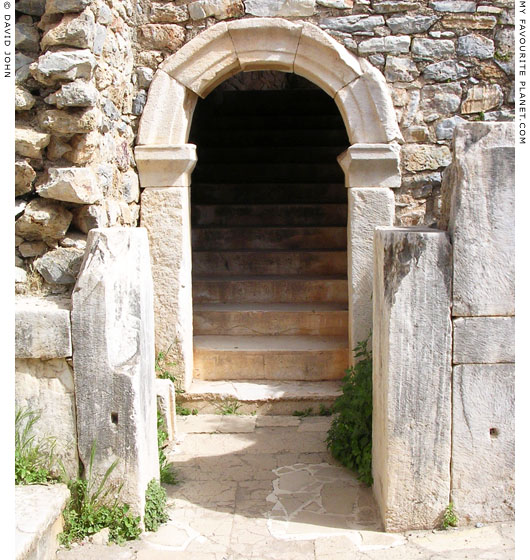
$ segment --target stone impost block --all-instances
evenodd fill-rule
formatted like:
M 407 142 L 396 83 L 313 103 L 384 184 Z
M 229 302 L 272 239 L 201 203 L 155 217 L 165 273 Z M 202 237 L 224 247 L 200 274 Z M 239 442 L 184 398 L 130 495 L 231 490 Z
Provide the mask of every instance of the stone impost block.
M 348 288 L 349 310 L 349 335 L 350 365 L 354 363 L 354 350 L 358 343 L 366 339 L 372 330 L 373 259 L 373 237 L 375 228 L 379 226 L 392 226 L 394 221 L 395 205 L 393 192 L 387 188 L 349 188 L 348 193 L 348 226 L 347 230 L 349 283 Z
M 120 498 L 130 505 L 135 515 L 144 516 L 145 491 L 149 482 L 159 477 L 154 360 L 153 292 L 147 233 L 143 228 L 116 227 L 90 230 L 85 257 L 72 297 L 72 334 L 79 450 L 80 459 L 86 468 L 89 463 L 92 445 L 96 444 L 94 473 L 101 476 L 117 458 L 118 462 L 110 481 L 124 484 Z
M 222 22 L 197 35 L 193 40 L 186 44 L 174 55 L 168 58 L 159 68 L 200 96 L 205 98 L 219 83 L 242 70 L 226 23 Z
M 465 523 L 506 521 L 514 518 L 515 420 L 515 369 L 513 364 L 467 364 L 454 367 L 453 384 L 452 481 L 451 499 L 461 521 Z
M 68 357 L 72 355 L 70 315 L 70 299 L 58 298 L 32 298 L 17 298 L 15 304 L 15 354 L 17 358 L 31 358 L 47 360 L 54 358 Z
M 178 82 L 163 71 L 157 71 L 149 89 L 149 95 L 140 121 L 137 144 L 142 145 L 180 145 L 187 142 L 193 114 L 197 100 L 197 95 L 189 89 Z M 165 110 L 161 111 L 161 105 Z
M 272 18 L 262 18 L 258 19 L 245 19 L 228 23 L 228 30 L 233 42 L 242 71 L 271 69 L 287 72 L 293 72 L 293 65 L 302 30 L 302 25 L 282 20 L 276 20 Z
M 142 188 L 151 187 L 189 187 L 191 175 L 197 161 L 196 146 L 192 144 L 185 144 L 180 146 L 137 146 L 135 149 L 135 155 Z
M 73 371 L 64 358 L 44 359 L 28 359 L 16 358 L 15 363 L 15 404 L 18 409 L 30 409 L 40 415 L 32 430 L 32 434 L 39 440 L 46 440 L 51 437 L 55 442 L 54 455 L 62 461 L 67 473 L 71 477 L 77 477 L 79 465 L 77 446 L 77 435 Z M 60 474 L 58 467 L 55 474 Z
M 175 437 L 177 430 L 176 408 L 175 389 L 174 383 L 169 379 L 155 379 L 155 388 L 157 399 L 157 407 L 163 419 L 164 428 L 168 435 L 168 440 L 172 441 Z
M 168 361 L 176 364 L 170 368 L 172 374 L 179 378 L 182 388 L 187 389 L 191 383 L 193 367 L 192 294 L 192 278 L 190 204 L 190 189 L 183 187 L 145 188 L 141 195 L 141 224 L 148 231 L 151 254 L 155 294 L 155 342 L 157 352 L 165 352 Z
M 346 188 L 363 187 L 378 187 L 399 188 L 401 184 L 401 176 L 399 167 L 400 155 L 400 147 L 396 144 L 355 144 L 350 147 L 337 158 L 345 174 Z
M 499 363 L 510 363 L 515 361 L 515 317 L 464 317 L 455 319 L 453 323 L 453 336 L 454 340 L 453 351 L 453 363 L 457 364 L 484 363 L 488 364 Z
M 294 72 L 308 79 L 319 86 L 332 97 L 340 90 L 358 77 L 364 72 L 360 62 L 343 46 L 318 27 L 309 23 L 304 23 L 294 63 Z
M 470 122 L 456 126 L 453 138 L 453 163 L 444 173 L 442 189 L 443 206 L 450 209 L 448 229 L 452 237 L 454 250 L 453 316 L 510 316 L 515 314 L 514 255 L 515 236 L 514 231 L 514 204 L 515 128 L 513 123 L 498 123 Z
M 374 480 L 374 494 L 386 530 L 429 529 L 437 526 L 450 498 L 451 422 L 451 358 L 452 351 L 450 307 L 451 303 L 451 248 L 448 233 L 425 228 L 377 228 L 374 239 L 374 252 L 373 423 L 372 469 Z

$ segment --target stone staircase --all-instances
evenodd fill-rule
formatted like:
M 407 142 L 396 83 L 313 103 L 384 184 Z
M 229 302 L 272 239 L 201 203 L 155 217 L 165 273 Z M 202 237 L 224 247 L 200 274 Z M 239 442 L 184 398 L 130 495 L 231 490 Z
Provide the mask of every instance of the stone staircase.
M 319 90 L 303 90 L 214 92 L 197 107 L 190 142 L 197 144 L 199 161 L 192 177 L 194 344 L 194 384 L 190 392 L 197 399 L 218 394 L 258 402 L 261 387 L 264 402 L 274 401 L 273 393 L 291 399 L 294 407 L 308 400 L 329 405 L 338 393 L 339 382 L 348 364 L 347 318 L 346 195 L 342 172 L 335 159 L 349 144 L 339 113 L 331 98 Z

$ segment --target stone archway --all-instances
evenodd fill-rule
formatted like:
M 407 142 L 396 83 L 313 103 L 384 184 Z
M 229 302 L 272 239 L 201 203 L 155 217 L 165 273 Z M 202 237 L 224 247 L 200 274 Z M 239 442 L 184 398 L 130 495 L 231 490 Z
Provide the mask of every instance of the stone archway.
M 296 23 L 274 18 L 253 18 L 214 25 L 193 39 L 160 66 L 151 85 L 146 106 L 141 119 L 135 154 L 143 190 L 141 201 L 141 224 L 148 230 L 152 258 L 155 299 L 155 338 L 158 351 L 167 351 L 167 359 L 177 363 L 175 374 L 180 378 L 184 390 L 191 384 L 193 370 L 190 208 L 190 176 L 196 162 L 195 146 L 187 143 L 191 121 L 198 96 L 204 97 L 225 79 L 241 71 L 270 69 L 296 73 L 318 85 L 335 100 L 343 119 L 351 145 L 338 159 L 345 174 L 345 185 L 348 190 L 348 262 L 350 355 L 357 342 L 365 338 L 371 328 L 372 256 L 373 227 L 394 224 L 394 196 L 391 189 L 400 186 L 398 143 L 402 140 L 389 92 L 381 73 L 366 61 L 356 57 L 318 27 L 309 23 Z

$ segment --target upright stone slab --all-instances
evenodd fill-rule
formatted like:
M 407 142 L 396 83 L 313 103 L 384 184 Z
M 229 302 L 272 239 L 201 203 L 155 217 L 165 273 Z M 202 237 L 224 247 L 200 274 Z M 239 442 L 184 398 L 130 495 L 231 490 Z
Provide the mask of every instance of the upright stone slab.
M 515 128 L 513 123 L 468 122 L 455 127 L 453 163 L 443 175 L 444 207 L 450 208 L 448 228 L 453 240 L 454 262 L 453 297 L 453 316 L 515 315 L 514 254 L 514 177 L 515 155 L 514 144 Z
M 153 293 L 147 233 L 143 228 L 116 228 L 91 229 L 88 236 L 86 253 L 73 294 L 72 315 L 72 335 L 79 449 L 80 460 L 88 468 L 92 444 L 96 442 L 94 472 L 100 475 L 104 474 L 113 461 L 118 459 L 118 464 L 112 475 L 112 481 L 124 484 L 120 498 L 130 505 L 135 514 L 143 517 L 146 487 L 151 480 L 159 477 L 156 423 L 156 397 L 155 393 Z
M 425 228 L 376 228 L 374 243 L 373 426 L 373 461 L 374 493 L 386 531 L 425 529 L 437 526 L 450 498 L 451 422 L 451 246 L 447 233 Z

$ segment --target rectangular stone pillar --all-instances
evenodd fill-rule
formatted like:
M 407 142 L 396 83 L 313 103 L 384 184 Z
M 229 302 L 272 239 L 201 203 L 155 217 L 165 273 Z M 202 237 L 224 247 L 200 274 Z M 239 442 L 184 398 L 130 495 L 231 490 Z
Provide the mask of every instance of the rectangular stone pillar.
M 438 525 L 450 498 L 451 420 L 451 246 L 447 233 L 425 228 L 376 228 L 374 242 L 373 426 L 372 470 L 374 481 L 374 493 L 386 531 L 433 528 Z
M 388 188 L 348 188 L 348 205 L 347 250 L 349 278 L 348 291 L 350 365 L 355 363 L 355 348 L 360 341 L 366 340 L 372 330 L 372 322 L 373 262 L 373 237 L 376 226 L 393 226 L 395 210 L 394 193 Z
M 88 236 L 86 252 L 72 298 L 72 335 L 79 455 L 84 467 L 88 468 L 92 444 L 96 441 L 95 474 L 103 475 L 115 459 L 119 461 L 110 481 L 124 484 L 120 498 L 131 505 L 132 512 L 143 517 L 146 487 L 153 478 L 159 478 L 154 360 L 154 328 L 152 283 L 147 232 L 142 228 L 116 228 L 91 229 Z

